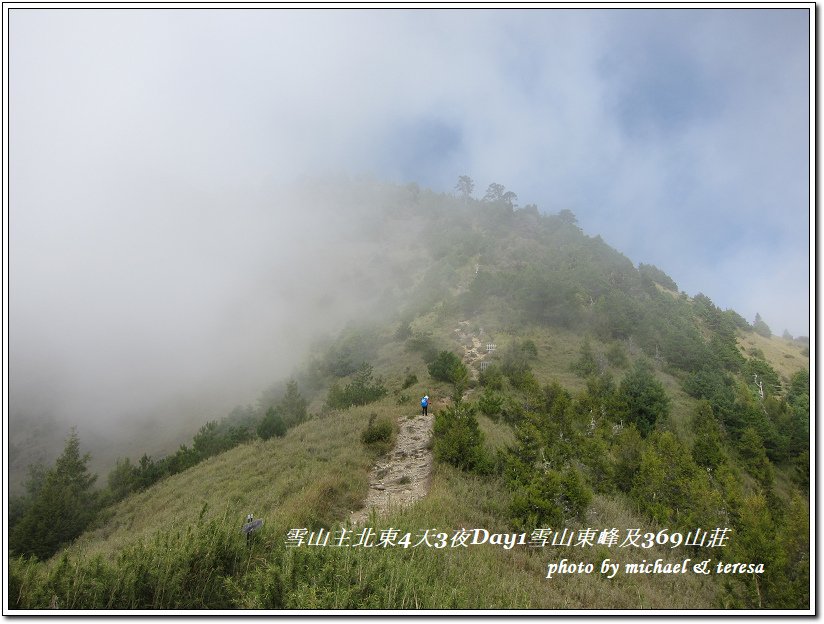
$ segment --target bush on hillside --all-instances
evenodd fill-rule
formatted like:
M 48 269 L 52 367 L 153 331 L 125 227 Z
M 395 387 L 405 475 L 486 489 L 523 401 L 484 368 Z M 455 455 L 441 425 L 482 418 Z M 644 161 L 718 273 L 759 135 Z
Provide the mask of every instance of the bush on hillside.
M 669 413 L 670 401 L 662 385 L 655 377 L 651 366 L 645 360 L 639 360 L 628 374 L 623 378 L 616 395 L 614 418 L 635 424 L 642 436 L 646 437 L 653 429 L 658 421 L 667 417 Z
M 503 389 L 504 377 L 502 370 L 497 364 L 492 364 L 484 370 L 480 372 L 479 377 L 480 384 L 484 387 L 499 391 Z
M 441 351 L 434 360 L 428 367 L 429 374 L 434 379 L 451 383 L 455 383 L 469 374 L 466 367 L 457 355 L 449 351 Z
M 504 398 L 502 395 L 488 387 L 487 387 L 484 392 L 478 400 L 478 406 L 481 411 L 495 420 L 497 420 L 500 415 L 503 408 Z
M 429 363 L 433 361 L 438 356 L 438 351 L 432 336 L 428 334 L 415 334 L 405 342 L 405 346 L 407 351 L 418 353 L 422 356 L 424 362 Z
M 258 426 L 257 431 L 259 437 L 265 441 L 273 437 L 282 437 L 286 434 L 287 428 L 285 421 L 280 414 L 274 407 L 270 407 L 262 420 Z
M 373 380 L 373 367 L 365 362 L 359 370 L 353 381 L 342 388 L 339 383 L 334 383 L 329 390 L 326 401 L 326 407 L 333 409 L 346 409 L 354 405 L 365 405 L 379 400 L 388 393 L 380 378 Z
M 562 471 L 550 469 L 545 471 L 535 471 L 530 481 L 513 492 L 509 510 L 511 521 L 517 530 L 531 530 L 537 527 L 551 527 L 563 525 L 566 519 L 582 516 L 592 499 L 592 492 L 577 468 L 568 466 Z
M 384 417 L 378 419 L 377 414 L 371 413 L 367 428 L 361 433 L 361 442 L 381 452 L 386 452 L 394 446 L 395 430 L 393 424 L 388 418 Z
M 462 470 L 481 474 L 485 474 L 491 471 L 492 463 L 491 459 L 486 452 L 483 443 L 484 437 L 474 413 L 474 408 L 465 404 L 457 404 L 441 410 L 436 414 L 434 422 L 434 444 L 433 448 L 435 456 L 439 461 L 448 463 Z

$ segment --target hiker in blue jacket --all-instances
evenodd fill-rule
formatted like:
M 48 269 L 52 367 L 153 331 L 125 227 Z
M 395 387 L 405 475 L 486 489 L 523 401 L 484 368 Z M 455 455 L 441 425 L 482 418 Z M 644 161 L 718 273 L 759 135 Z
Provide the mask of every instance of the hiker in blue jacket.
M 422 398 L 421 403 L 422 411 L 422 415 L 425 416 L 428 414 L 428 407 L 429 399 L 428 395 L 426 395 Z

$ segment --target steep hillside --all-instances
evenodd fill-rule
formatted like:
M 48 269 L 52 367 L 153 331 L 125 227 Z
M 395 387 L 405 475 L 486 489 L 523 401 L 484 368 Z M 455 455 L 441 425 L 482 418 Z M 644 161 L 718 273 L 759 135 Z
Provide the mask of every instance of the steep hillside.
M 569 211 L 544 216 L 531 206 L 516 211 L 509 203 L 438 195 L 417 188 L 362 184 L 322 191 L 330 214 L 338 193 L 348 206 L 370 206 L 356 244 L 367 254 L 347 267 L 352 289 L 367 292 L 358 321 L 319 339 L 289 384 L 276 383 L 262 393 L 257 406 L 237 410 L 173 455 L 126 466 L 127 482 L 115 496 L 110 476 L 108 501 L 81 537 L 47 562 L 12 560 L 10 587 L 18 608 L 227 608 L 807 608 L 809 601 L 809 355 L 799 343 L 760 336 L 735 311 L 718 309 L 706 295 L 686 296 L 661 269 L 635 265 L 599 238 L 584 235 Z M 383 546 L 290 546 L 289 530 L 330 531 L 333 539 L 366 501 L 373 465 L 383 462 L 424 394 L 431 396 L 433 470 L 425 498 L 367 518 L 365 526 L 396 544 Z M 656 561 L 673 564 L 689 559 L 764 564 L 764 570 L 745 574 L 639 573 L 622 566 Z M 471 529 L 524 536 L 516 546 L 467 544 L 458 536 Z M 687 536 L 727 528 L 722 542 L 686 545 Z M 592 572 L 554 574 L 550 565 L 563 561 L 593 565 Z M 240 529 L 248 512 L 265 521 L 247 543 Z M 644 546 L 626 542 L 634 529 L 660 537 Z M 612 579 L 598 571 L 606 558 L 623 567 Z M 445 548 L 413 543 L 446 533 Z M 344 263 L 349 249 L 344 240 L 335 252 Z

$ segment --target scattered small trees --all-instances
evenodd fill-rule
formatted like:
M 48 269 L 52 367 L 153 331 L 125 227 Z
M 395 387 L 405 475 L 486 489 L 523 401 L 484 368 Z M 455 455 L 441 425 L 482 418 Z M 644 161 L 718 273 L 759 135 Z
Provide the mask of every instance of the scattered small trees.
M 342 388 L 339 383 L 334 383 L 329 390 L 326 401 L 326 407 L 333 409 L 345 409 L 354 405 L 364 405 L 378 400 L 388 393 L 381 379 L 373 380 L 373 367 L 365 362 L 361 366 L 353 381 Z
M 758 334 L 768 338 L 771 337 L 772 333 L 769 327 L 763 320 L 760 315 L 761 314 L 756 313 L 755 320 L 753 324 L 752 329 Z

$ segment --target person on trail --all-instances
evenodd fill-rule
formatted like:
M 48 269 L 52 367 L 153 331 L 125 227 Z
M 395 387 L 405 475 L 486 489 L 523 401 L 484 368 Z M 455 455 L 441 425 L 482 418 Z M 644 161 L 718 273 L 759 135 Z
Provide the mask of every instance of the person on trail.
M 428 413 L 428 407 L 429 399 L 428 395 L 426 395 L 422 398 L 421 402 L 422 412 L 422 416 L 426 416 Z

